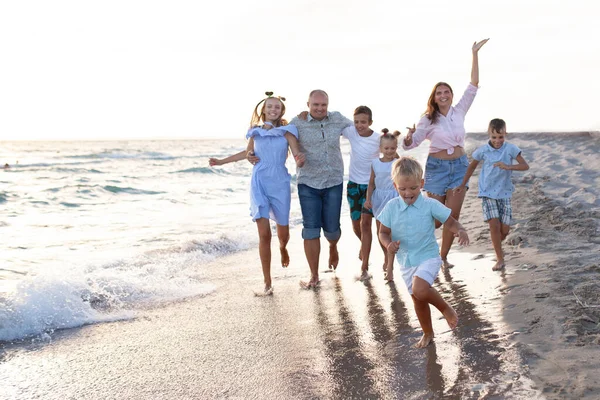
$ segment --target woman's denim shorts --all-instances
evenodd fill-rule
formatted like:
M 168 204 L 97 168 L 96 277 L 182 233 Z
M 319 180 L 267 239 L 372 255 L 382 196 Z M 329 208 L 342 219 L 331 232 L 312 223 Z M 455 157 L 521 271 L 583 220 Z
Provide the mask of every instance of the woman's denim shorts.
M 445 196 L 447 191 L 456 188 L 461 185 L 468 166 L 468 159 L 465 154 L 459 158 L 451 160 L 446 160 L 435 158 L 431 156 L 428 157 L 425 170 L 425 177 L 424 190 L 435 195 Z M 468 187 L 468 181 L 466 186 Z

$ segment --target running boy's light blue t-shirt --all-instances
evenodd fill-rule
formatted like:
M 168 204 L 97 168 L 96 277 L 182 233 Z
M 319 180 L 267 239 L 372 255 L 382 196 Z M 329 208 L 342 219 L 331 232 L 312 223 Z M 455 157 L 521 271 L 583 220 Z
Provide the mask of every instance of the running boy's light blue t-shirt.
M 435 220 L 445 223 L 452 211 L 440 202 L 434 199 L 426 197 L 421 193 L 413 205 L 408 206 L 401 197 L 395 198 L 388 202 L 377 218 L 382 224 L 391 229 L 392 241 L 400 240 L 400 247 L 396 257 L 401 267 L 415 267 L 427 260 L 439 256 L 439 248 L 435 236 Z
M 486 197 L 494 199 L 504 199 L 511 198 L 514 190 L 514 186 L 511 180 L 512 171 L 499 168 L 494 166 L 495 163 L 502 162 L 507 165 L 512 165 L 515 158 L 522 152 L 516 145 L 506 142 L 498 149 L 494 148 L 488 143 L 475 150 L 472 154 L 472 158 L 480 162 L 484 162 L 479 177 L 479 197 Z

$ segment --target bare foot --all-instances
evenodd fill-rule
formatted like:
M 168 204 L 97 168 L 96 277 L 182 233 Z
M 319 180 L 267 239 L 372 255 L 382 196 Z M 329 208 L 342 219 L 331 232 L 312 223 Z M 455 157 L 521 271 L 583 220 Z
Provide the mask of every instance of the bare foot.
M 458 324 L 458 316 L 454 309 L 449 305 L 448 306 L 444 312 L 443 311 L 443 316 L 444 316 L 448 324 L 451 329 L 455 329 Z
M 364 281 L 370 279 L 371 276 L 369 275 L 368 270 L 362 270 L 362 272 L 359 278 L 359 280 Z
M 499 271 L 505 268 L 505 264 L 503 260 L 498 260 L 494 266 L 493 266 L 492 270 L 495 271 Z
M 386 271 L 384 275 L 384 280 L 388 282 L 393 282 L 394 278 L 393 272 L 388 272 Z
M 280 247 L 281 259 L 281 263 L 283 268 L 287 268 L 289 266 L 290 260 L 288 252 L 286 248 L 284 247 Z
M 449 269 L 454 267 L 454 264 L 449 263 L 445 258 L 443 261 L 442 259 L 442 268 L 445 269 Z
M 424 348 L 426 347 L 433 341 L 434 335 L 433 333 L 427 334 L 424 333 L 421 339 L 415 345 L 416 348 Z
M 337 246 L 330 246 L 329 264 L 329 268 L 335 270 L 336 270 L 339 262 L 339 256 L 337 248 Z
M 268 296 L 273 294 L 273 287 L 271 286 L 265 286 L 264 293 L 265 296 Z

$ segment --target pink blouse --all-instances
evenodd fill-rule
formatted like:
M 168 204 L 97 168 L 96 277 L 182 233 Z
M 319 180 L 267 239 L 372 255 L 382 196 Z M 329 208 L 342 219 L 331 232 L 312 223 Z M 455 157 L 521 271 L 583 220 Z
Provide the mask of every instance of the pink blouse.
M 450 155 L 454 153 L 454 147 L 459 146 L 464 148 L 464 142 L 466 133 L 464 125 L 465 116 L 471 106 L 477 92 L 477 87 L 469 83 L 469 84 L 462 97 L 456 106 L 451 106 L 449 111 L 446 116 L 439 114 L 438 122 L 432 125 L 427 116 L 423 116 L 418 123 L 412 138 L 413 140 L 410 146 L 406 146 L 402 141 L 403 149 L 408 150 L 417 147 L 426 139 L 431 141 L 429 152 L 434 153 L 444 150 Z

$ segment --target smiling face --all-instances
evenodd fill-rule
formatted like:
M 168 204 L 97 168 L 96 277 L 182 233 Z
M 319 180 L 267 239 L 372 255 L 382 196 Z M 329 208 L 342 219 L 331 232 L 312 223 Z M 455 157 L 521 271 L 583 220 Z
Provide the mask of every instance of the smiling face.
M 380 151 L 383 155 L 385 160 L 391 160 L 395 157 L 398 147 L 398 143 L 396 138 L 385 138 L 385 137 L 381 139 L 380 146 Z
M 278 121 L 282 117 L 283 113 L 283 104 L 279 99 L 275 98 L 268 98 L 265 102 L 263 108 L 262 113 L 264 121 L 274 123 Z
M 359 135 L 364 136 L 369 136 L 372 132 L 370 126 L 372 123 L 368 114 L 361 113 L 354 115 L 354 125 Z
M 449 108 L 452 104 L 453 98 L 453 94 L 449 86 L 444 85 L 440 85 L 435 89 L 434 100 L 435 104 L 442 110 Z
M 412 176 L 397 175 L 394 181 L 394 185 L 400 196 L 408 206 L 414 204 L 421 192 L 421 188 L 423 187 L 423 180 Z
M 493 148 L 497 149 L 501 148 L 505 141 L 506 131 L 505 129 L 502 129 L 498 131 L 494 130 L 489 130 L 489 135 L 490 143 Z
M 322 120 L 327 116 L 328 106 L 328 96 L 322 92 L 316 91 L 309 98 L 308 105 L 310 114 L 314 119 L 318 120 Z

